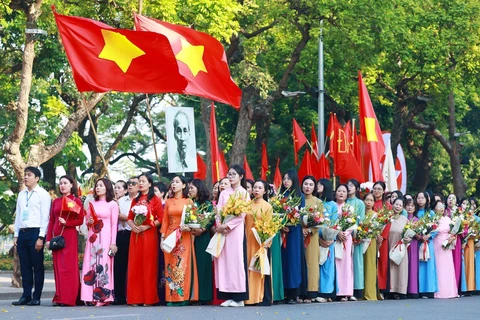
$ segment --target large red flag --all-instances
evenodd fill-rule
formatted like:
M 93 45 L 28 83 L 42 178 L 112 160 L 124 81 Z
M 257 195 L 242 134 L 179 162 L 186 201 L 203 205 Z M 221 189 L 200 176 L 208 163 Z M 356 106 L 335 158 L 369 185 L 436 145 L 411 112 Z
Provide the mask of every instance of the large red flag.
M 64 196 L 62 200 L 62 207 L 61 211 L 66 212 L 72 212 L 78 214 L 81 212 L 82 208 L 81 206 L 71 199 L 65 196 Z
M 267 149 L 265 143 L 262 143 L 262 151 L 261 170 L 261 179 L 265 181 L 266 181 L 266 177 L 268 169 L 268 164 Z
M 277 158 L 277 163 L 275 172 L 274 177 L 274 186 L 278 191 L 282 183 L 282 178 L 279 166 L 280 164 L 280 160 L 281 159 Z
M 329 155 L 331 158 L 335 158 L 335 149 L 333 145 L 334 141 L 335 122 L 338 122 L 334 113 L 330 113 L 327 128 L 326 135 L 329 139 Z
M 59 15 L 54 11 L 55 18 L 64 48 L 73 73 L 73 77 L 80 92 L 89 91 L 101 92 L 112 91 L 151 93 L 183 93 L 187 85 L 186 79 L 179 73 L 177 61 L 166 37 L 157 33 L 128 30 L 116 29 L 98 21 L 84 18 Z
M 298 163 L 298 154 L 299 150 L 307 141 L 307 139 L 302 130 L 294 118 L 293 119 L 293 133 L 294 147 L 294 151 L 295 165 L 299 164 Z
M 224 48 L 220 42 L 208 34 L 194 30 L 190 28 L 165 22 L 135 14 L 135 25 L 137 30 L 150 31 L 156 32 L 166 36 L 170 42 L 172 48 L 178 61 L 180 74 L 188 80 L 188 84 L 185 93 L 217 101 L 231 105 L 238 109 L 240 107 L 241 91 L 230 76 L 230 72 L 226 57 Z
M 317 176 L 318 179 L 323 178 L 330 179 L 330 164 L 328 160 L 326 159 L 325 154 L 322 154 L 319 160 L 319 172 Z
M 212 181 L 214 182 L 218 181 L 225 176 L 226 172 L 221 172 L 221 157 L 220 151 L 218 145 L 217 132 L 215 114 L 215 107 L 213 102 L 211 103 L 210 122 L 210 139 L 211 159 Z
M 362 78 L 360 70 L 358 73 L 359 97 L 359 107 L 360 129 L 360 134 L 365 137 L 369 146 L 373 181 L 384 181 L 380 165 L 381 159 L 385 151 L 385 147 L 382 136 L 382 133 L 367 90 Z
M 312 175 L 313 177 L 313 172 L 312 168 L 311 163 L 310 151 L 307 149 L 306 148 L 302 162 L 298 171 L 298 176 L 300 183 L 301 183 L 304 177 L 308 175 Z
M 194 173 L 194 178 L 196 179 L 205 180 L 207 175 L 207 166 L 201 156 L 197 153 L 196 158 L 197 156 L 197 172 Z
M 246 155 L 244 155 L 244 162 L 245 178 L 247 179 L 254 180 L 254 178 L 252 172 L 248 163 Z
M 227 164 L 223 150 L 219 149 L 219 167 L 220 177 L 223 178 L 227 176 L 228 170 L 229 168 Z
M 348 179 L 353 178 L 361 182 L 365 182 L 360 168 L 353 154 L 350 150 L 350 145 L 347 138 L 344 130 L 334 115 L 332 124 L 333 126 L 333 133 L 331 137 L 333 141 L 333 148 L 335 156 L 334 159 L 334 173 L 339 176 L 342 183 L 346 182 Z

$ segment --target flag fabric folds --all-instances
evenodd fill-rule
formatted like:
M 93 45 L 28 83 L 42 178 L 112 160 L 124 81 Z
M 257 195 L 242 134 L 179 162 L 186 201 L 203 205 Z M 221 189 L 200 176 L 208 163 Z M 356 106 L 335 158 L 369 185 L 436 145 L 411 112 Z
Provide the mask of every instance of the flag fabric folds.
M 242 93 L 231 77 L 229 68 L 226 57 L 225 51 L 221 43 L 213 37 L 205 33 L 194 30 L 190 28 L 165 22 L 135 14 L 135 25 L 137 30 L 156 32 L 167 37 L 169 41 L 179 65 L 179 72 L 188 80 L 188 85 L 185 90 L 186 94 L 198 96 L 224 103 L 231 105 L 238 109 L 240 105 Z
M 196 156 L 197 160 L 197 172 L 194 173 L 194 178 L 197 179 L 203 180 L 206 179 L 207 173 L 207 166 L 203 159 L 202 158 L 198 152 Z
M 376 116 L 373 107 L 372 103 L 365 85 L 360 70 L 358 73 L 359 99 L 359 108 L 360 134 L 365 137 L 369 147 L 373 181 L 384 181 L 380 166 L 381 159 L 385 151 L 385 145 L 382 137 L 382 133 Z
M 266 144 L 264 143 L 262 143 L 262 151 L 261 170 L 261 179 L 265 181 L 266 181 L 266 177 L 268 170 L 268 161 Z
M 62 200 L 62 207 L 61 211 L 64 212 L 72 212 L 78 214 L 81 212 L 82 208 L 81 206 L 71 199 L 65 196 L 64 196 Z
M 323 152 L 323 150 L 319 150 L 318 144 L 318 140 L 316 134 L 314 125 L 312 122 L 311 131 L 311 139 L 312 153 L 317 159 L 318 161 L 319 157 L 319 154 Z
M 274 185 L 277 190 L 279 190 L 280 187 L 282 182 L 282 177 L 279 166 L 280 164 L 280 160 L 281 159 L 277 158 L 276 171 L 275 169 L 274 178 Z
M 253 176 L 252 172 L 248 163 L 246 155 L 244 155 L 244 163 L 245 177 L 246 179 L 255 180 Z
M 90 91 L 99 92 L 115 91 L 147 93 L 183 93 L 187 85 L 186 79 L 179 73 L 177 61 L 174 55 L 168 40 L 165 36 L 152 32 L 142 32 L 130 30 L 116 29 L 98 21 L 79 17 L 59 15 L 54 11 L 55 18 L 64 48 L 73 73 L 73 77 L 80 92 Z
M 326 159 L 325 154 L 322 154 L 319 159 L 318 164 L 319 170 L 317 175 L 315 176 L 319 179 L 323 178 L 330 179 L 330 164 L 328 160 Z
M 304 156 L 302 160 L 302 162 L 298 171 L 298 176 L 300 184 L 302 182 L 304 177 L 308 175 L 314 175 L 312 168 L 310 151 L 308 149 L 306 150 L 305 151 Z
M 293 119 L 293 133 L 294 151 L 295 165 L 299 164 L 298 163 L 298 153 L 300 149 L 307 141 L 307 139 L 302 130 L 294 118 Z

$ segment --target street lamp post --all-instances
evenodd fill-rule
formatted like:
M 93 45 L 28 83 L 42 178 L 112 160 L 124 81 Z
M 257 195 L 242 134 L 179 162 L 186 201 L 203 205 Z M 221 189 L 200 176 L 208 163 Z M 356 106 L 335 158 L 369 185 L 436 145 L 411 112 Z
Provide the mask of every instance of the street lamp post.
M 324 125 L 324 83 L 323 66 L 324 68 L 323 61 L 323 19 L 320 22 L 320 27 L 319 50 L 319 69 L 318 86 L 319 90 L 318 109 L 318 147 L 319 149 L 317 153 L 318 157 L 324 153 L 325 130 Z

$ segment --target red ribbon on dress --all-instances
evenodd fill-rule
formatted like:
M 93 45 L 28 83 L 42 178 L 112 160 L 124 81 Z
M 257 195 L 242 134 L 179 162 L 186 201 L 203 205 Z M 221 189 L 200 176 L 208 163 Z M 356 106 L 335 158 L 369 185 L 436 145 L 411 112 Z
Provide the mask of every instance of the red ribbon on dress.
M 282 245 L 284 249 L 286 249 L 287 243 L 287 234 L 283 232 L 281 233 L 282 241 Z
M 307 248 L 307 247 L 310 243 L 311 239 L 310 240 L 310 235 L 307 235 L 304 240 L 304 247 Z
M 430 242 L 428 240 L 424 242 L 423 255 L 423 260 L 426 261 L 426 253 L 427 247 Z

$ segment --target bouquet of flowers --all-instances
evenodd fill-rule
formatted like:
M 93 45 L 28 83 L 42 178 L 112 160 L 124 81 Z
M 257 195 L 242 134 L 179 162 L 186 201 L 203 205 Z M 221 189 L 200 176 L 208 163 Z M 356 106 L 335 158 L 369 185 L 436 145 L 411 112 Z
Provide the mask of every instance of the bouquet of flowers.
M 403 233 L 402 239 L 399 240 L 392 248 L 389 253 L 390 260 L 392 260 L 395 264 L 400 265 L 400 264 L 405 256 L 408 247 L 410 243 L 412 237 L 416 235 L 415 231 L 412 228 L 412 224 L 409 220 L 404 228 Z
M 319 204 L 321 205 L 316 205 L 312 207 L 305 207 L 301 209 L 300 210 L 300 215 L 301 215 L 304 226 L 309 227 L 318 227 L 324 224 L 325 223 L 330 221 L 330 220 L 323 205 L 323 203 Z
M 184 222 L 188 227 L 193 228 L 205 228 L 212 222 L 215 217 L 214 212 L 207 212 L 209 205 L 206 203 L 201 204 L 200 206 L 195 203 L 186 206 Z
M 220 212 L 220 216 L 222 223 L 225 223 L 228 217 L 236 217 L 240 216 L 247 211 L 250 204 L 251 204 L 251 200 L 246 200 L 244 197 L 237 193 L 231 195 L 227 201 L 227 202 Z
M 393 210 L 388 208 L 385 204 L 383 207 L 378 210 L 376 217 L 376 221 L 383 227 L 392 221 L 394 214 Z
M 360 196 L 362 200 L 366 194 L 371 192 L 373 189 L 373 185 L 374 183 L 370 181 L 366 181 L 368 182 L 361 183 L 360 186 Z
M 299 197 L 293 194 L 291 194 L 288 196 L 285 195 L 286 191 L 282 193 L 270 198 L 268 202 L 272 205 L 273 211 L 275 213 L 286 213 L 292 209 L 290 208 L 294 208 L 299 206 L 301 202 L 301 197 Z
M 477 238 L 480 232 L 480 225 L 475 216 L 470 213 L 469 212 L 465 214 L 466 218 L 467 219 L 463 221 L 464 229 L 464 234 L 463 232 L 464 237 L 461 244 L 465 244 L 470 239 L 472 239 Z
M 260 247 L 254 255 L 251 261 L 249 268 L 250 270 L 261 273 L 263 279 L 263 275 L 270 275 L 270 266 L 267 249 L 270 247 L 274 237 L 284 226 L 284 219 L 276 215 L 266 213 L 261 211 L 259 217 L 257 214 L 253 214 L 255 227 L 251 228 L 256 240 Z
M 364 254 L 369 246 L 372 240 L 376 238 L 381 232 L 383 227 L 376 221 L 374 217 L 372 217 L 365 220 L 358 224 L 357 228 L 355 231 L 355 236 L 356 240 L 362 244 L 362 250 Z
M 131 211 L 135 214 L 134 219 L 133 221 L 136 226 L 140 226 L 141 225 L 146 221 L 148 213 L 148 208 L 144 205 L 136 205 L 131 208 Z M 138 233 L 136 233 L 136 243 L 138 240 Z M 142 235 L 143 237 L 143 232 Z
M 241 194 L 237 192 L 230 196 L 227 202 L 219 212 L 219 217 L 222 223 L 224 224 L 228 222 L 237 217 L 242 217 L 245 212 L 247 212 L 252 201 L 247 199 Z M 206 251 L 216 258 L 220 255 L 226 240 L 226 235 L 216 232 L 211 239 L 207 247 Z
M 339 213 L 339 218 L 335 226 L 332 228 L 337 229 L 347 234 L 351 234 L 357 227 L 357 223 L 359 219 L 359 217 L 355 215 L 355 211 L 354 207 L 346 203 L 342 207 L 342 209 Z M 335 244 L 335 259 L 343 259 L 343 252 L 345 248 L 344 243 L 337 241 Z

